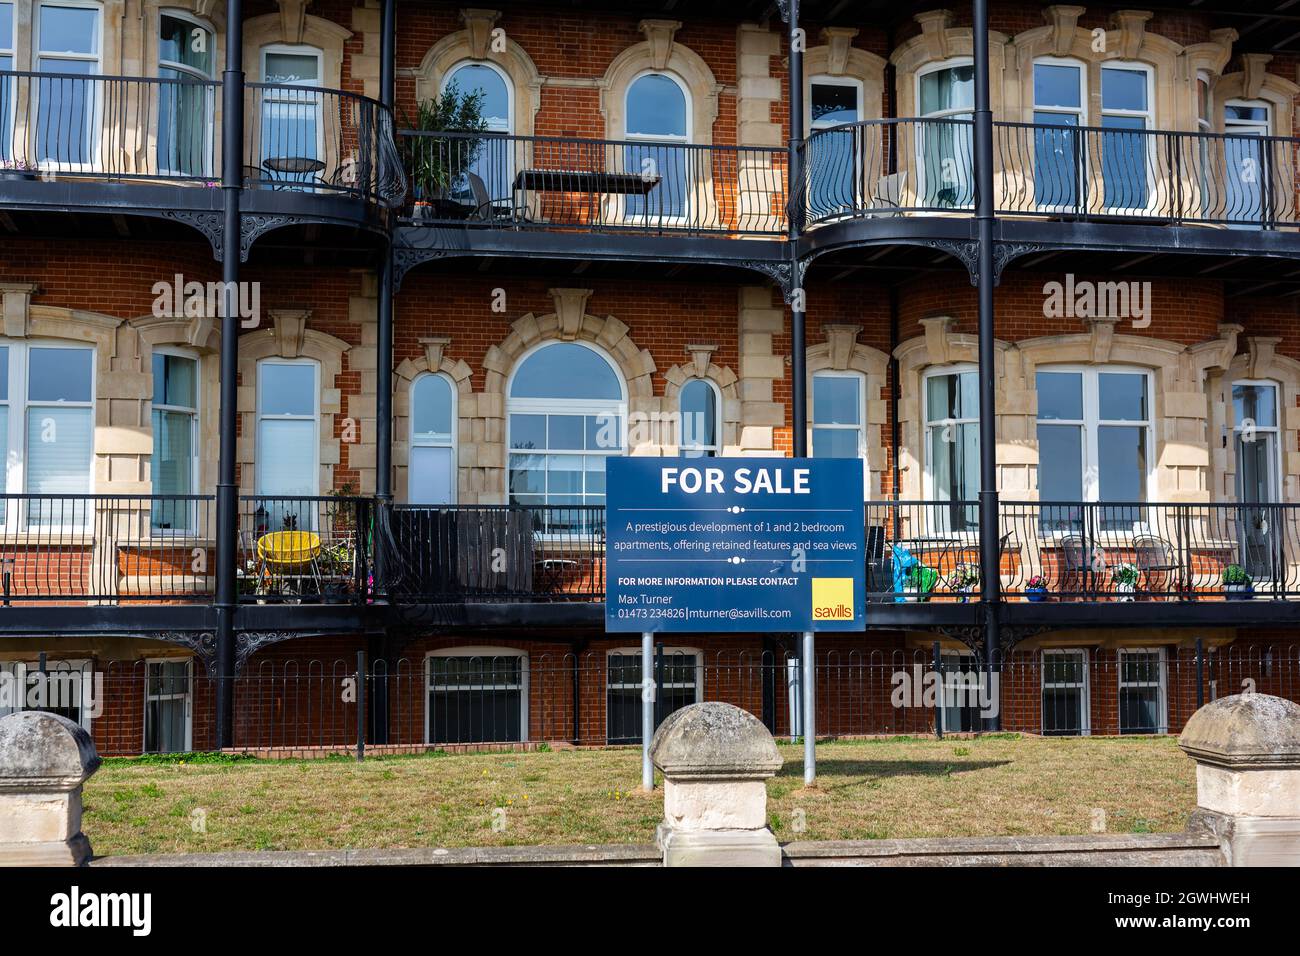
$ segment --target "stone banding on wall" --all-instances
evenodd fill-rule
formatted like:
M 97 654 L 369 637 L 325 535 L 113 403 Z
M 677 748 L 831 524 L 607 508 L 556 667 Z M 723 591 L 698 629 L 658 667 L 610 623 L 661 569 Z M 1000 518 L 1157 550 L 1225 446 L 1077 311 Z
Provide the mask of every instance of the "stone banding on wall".
M 785 378 L 785 357 L 774 352 L 773 337 L 784 330 L 784 308 L 773 306 L 773 292 L 768 286 L 748 286 L 739 288 L 738 298 L 739 352 L 739 378 L 737 390 L 741 406 L 740 429 L 737 452 L 743 455 L 770 455 L 776 452 L 775 429 L 786 425 L 785 406 L 774 399 L 774 383 Z

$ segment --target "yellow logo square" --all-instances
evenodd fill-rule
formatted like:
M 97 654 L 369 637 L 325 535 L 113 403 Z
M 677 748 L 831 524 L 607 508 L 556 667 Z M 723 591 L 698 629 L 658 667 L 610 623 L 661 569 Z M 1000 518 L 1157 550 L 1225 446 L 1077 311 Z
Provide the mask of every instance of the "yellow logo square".
M 852 578 L 812 578 L 812 616 L 814 620 L 827 621 L 852 621 L 854 617 L 854 583 Z

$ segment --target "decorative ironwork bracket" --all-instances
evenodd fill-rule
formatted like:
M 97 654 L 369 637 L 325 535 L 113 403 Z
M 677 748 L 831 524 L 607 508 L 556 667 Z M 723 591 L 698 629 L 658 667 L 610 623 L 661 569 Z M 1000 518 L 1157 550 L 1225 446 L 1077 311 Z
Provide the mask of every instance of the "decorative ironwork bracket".
M 247 262 L 252 244 L 261 236 L 274 229 L 300 221 L 306 222 L 311 220 L 296 216 L 279 214 L 240 214 L 240 262 Z M 223 259 L 222 253 L 218 251 L 217 258 L 219 262 Z
M 424 263 L 436 260 L 446 256 L 446 250 L 440 249 L 423 249 L 404 246 L 395 246 L 392 251 L 393 263 L 393 293 L 399 291 L 405 275 L 414 268 Z
M 249 658 L 259 650 L 272 645 L 304 636 L 303 632 L 289 631 L 270 631 L 264 632 L 245 631 L 237 633 L 236 640 L 235 673 L 240 674 Z
M 978 286 L 979 244 L 978 240 L 962 240 L 932 239 L 926 241 L 925 245 L 947 253 L 957 259 L 967 268 L 971 285 Z M 995 286 L 1000 284 L 1001 276 L 1006 266 L 1015 259 L 1035 252 L 1044 251 L 1046 247 L 1033 243 L 1010 243 L 994 241 L 993 270 Z
M 189 210 L 163 210 L 160 214 L 161 218 L 177 222 L 195 229 L 203 234 L 209 241 L 213 249 L 214 258 L 220 262 L 223 257 L 224 216 L 221 212 Z
M 211 632 L 164 631 L 146 633 L 141 636 L 156 640 L 178 645 L 188 648 L 202 661 L 209 676 L 215 676 L 217 663 L 217 650 L 215 633 Z

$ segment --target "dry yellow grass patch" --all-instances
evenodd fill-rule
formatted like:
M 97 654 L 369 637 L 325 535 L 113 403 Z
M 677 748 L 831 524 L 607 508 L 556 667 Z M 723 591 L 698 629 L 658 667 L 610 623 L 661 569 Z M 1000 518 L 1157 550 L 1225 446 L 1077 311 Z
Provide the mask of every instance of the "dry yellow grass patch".
M 346 760 L 143 763 L 112 761 L 86 785 L 84 827 L 98 855 L 235 850 L 651 842 L 662 811 L 661 796 L 640 794 L 638 749 L 374 758 L 360 764 Z M 1123 832 L 1180 830 L 1195 804 L 1194 767 L 1171 739 L 1030 739 L 982 738 L 971 740 L 900 739 L 819 744 L 819 787 L 803 789 L 801 747 L 781 745 L 787 766 L 769 784 L 771 824 L 781 840 L 1015 834 L 1065 834 L 1089 832 L 1096 808 L 1104 811 L 1108 830 Z

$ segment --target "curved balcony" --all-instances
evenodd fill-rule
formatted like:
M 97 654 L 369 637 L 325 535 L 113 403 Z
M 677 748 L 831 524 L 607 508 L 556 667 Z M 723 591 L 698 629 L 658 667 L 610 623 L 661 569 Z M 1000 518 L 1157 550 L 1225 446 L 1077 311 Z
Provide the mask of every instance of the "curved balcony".
M 0 73 L 0 199 L 8 208 L 80 211 L 221 210 L 221 83 L 188 79 L 4 71 Z M 393 139 L 391 113 L 377 101 L 351 92 L 304 86 L 250 83 L 245 88 L 242 180 L 246 191 L 243 210 L 346 222 L 363 220 L 401 201 L 406 183 Z

